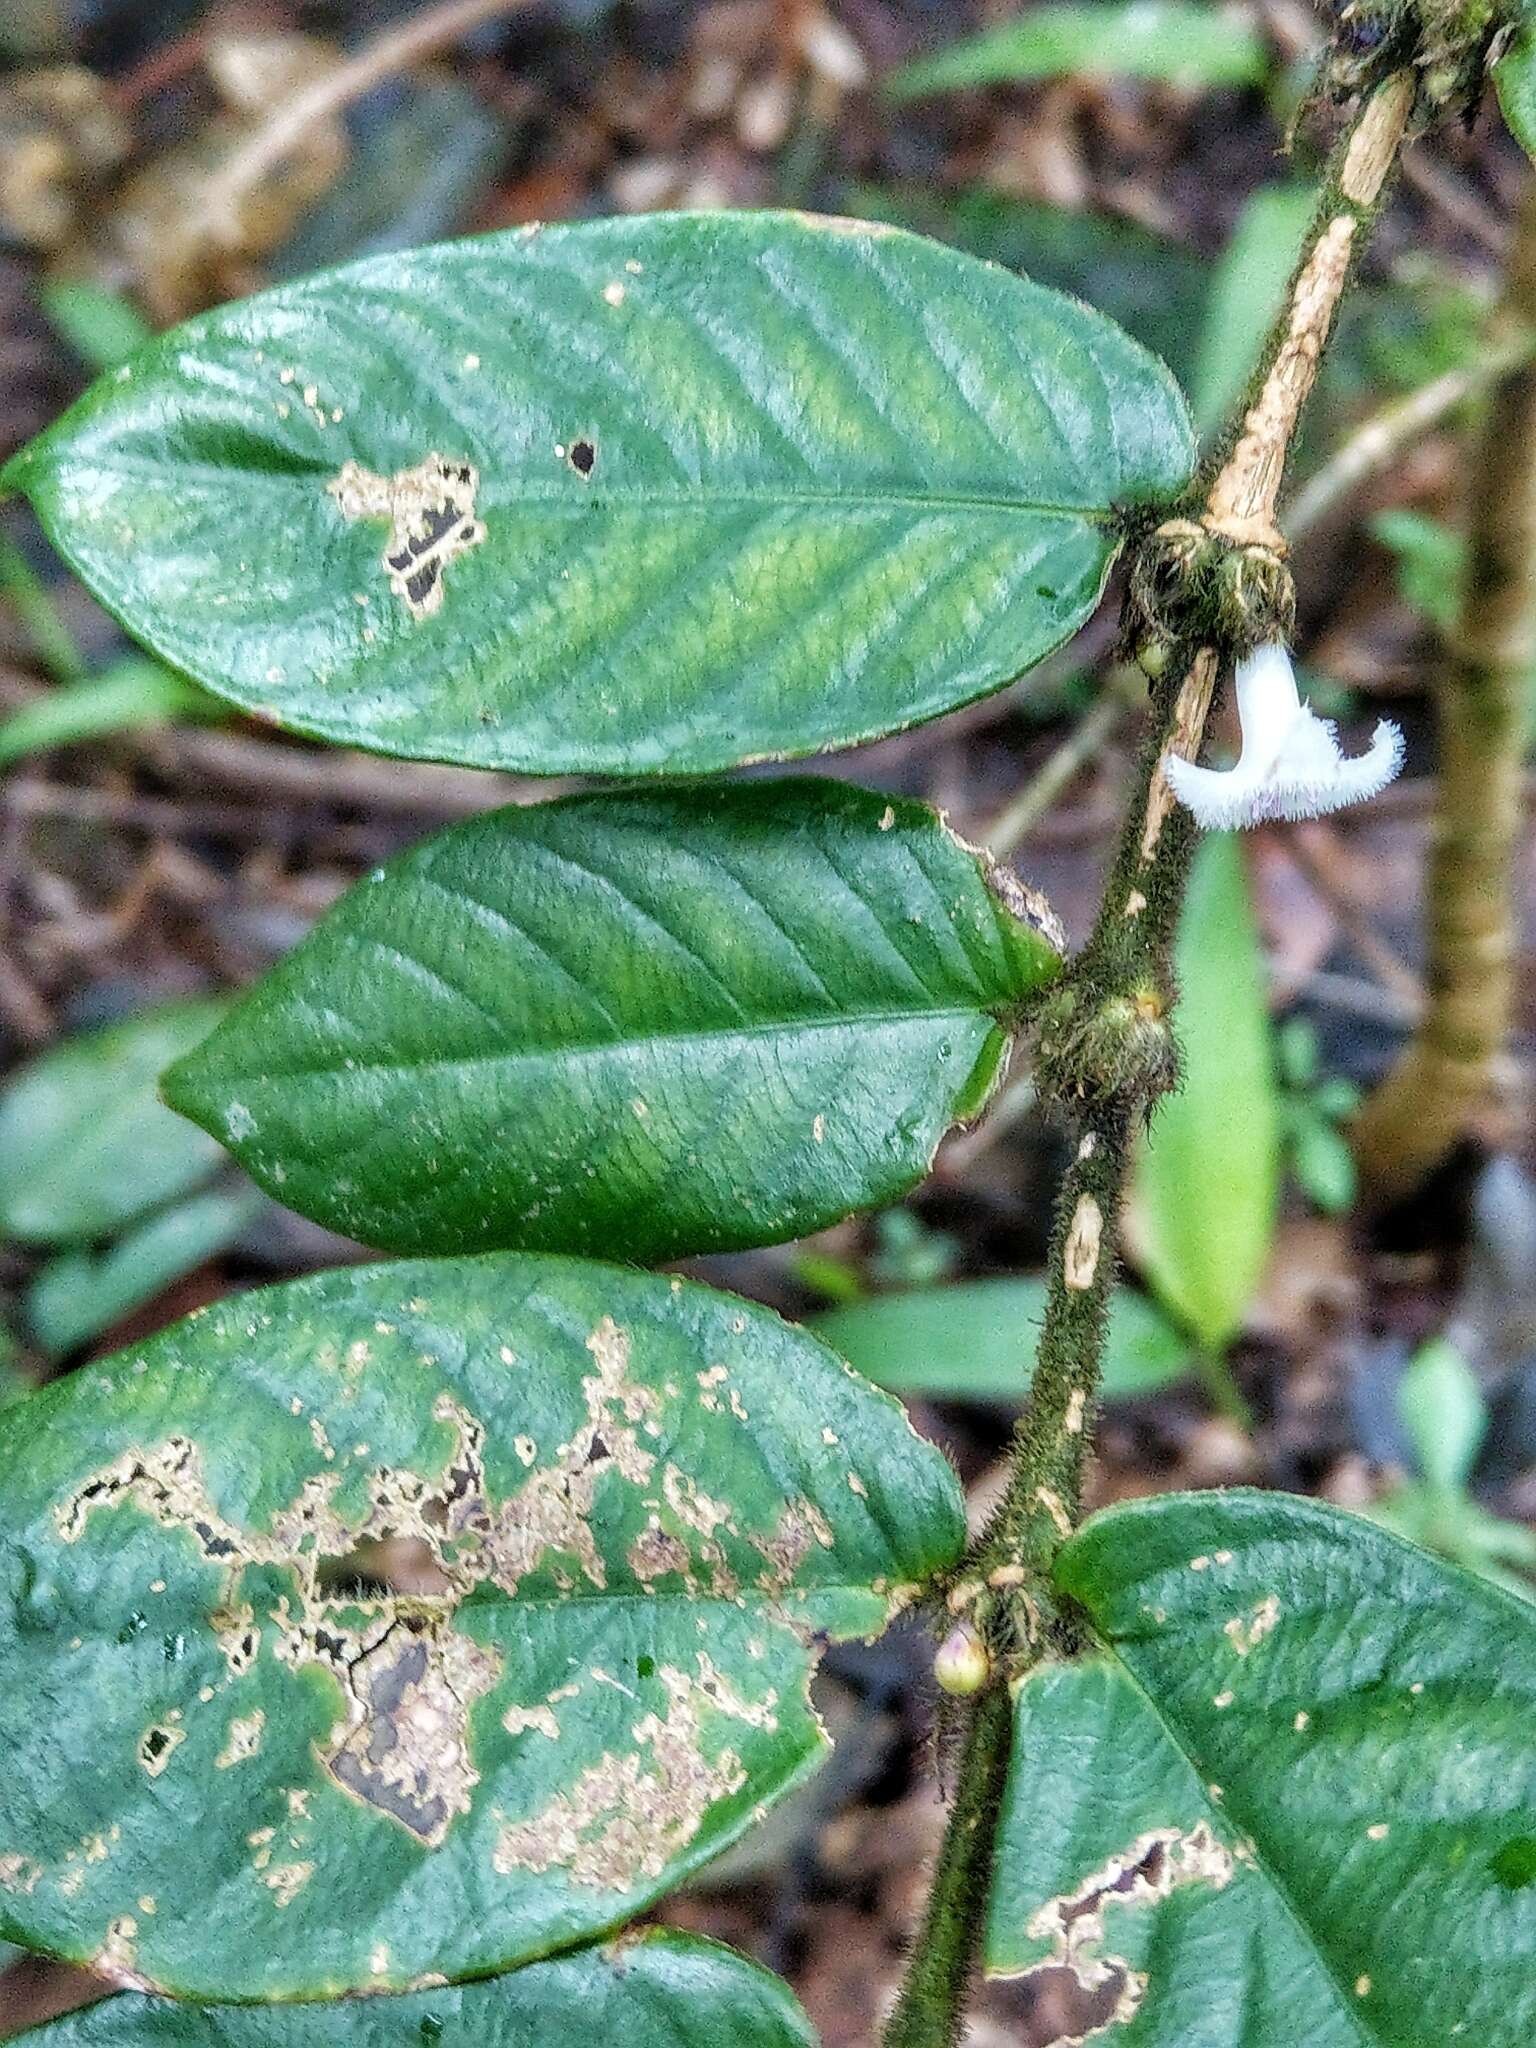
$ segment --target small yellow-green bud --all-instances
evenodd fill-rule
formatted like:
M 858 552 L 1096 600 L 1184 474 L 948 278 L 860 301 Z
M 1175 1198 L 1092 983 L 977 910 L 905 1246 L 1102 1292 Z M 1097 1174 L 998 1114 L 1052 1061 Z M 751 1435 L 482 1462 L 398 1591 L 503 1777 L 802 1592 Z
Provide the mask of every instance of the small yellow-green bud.
M 933 1670 L 936 1682 L 946 1693 L 961 1697 L 973 1696 L 983 1689 L 991 1675 L 991 1660 L 984 1644 L 974 1628 L 967 1623 L 961 1623 L 951 1630 L 936 1653 Z
M 1135 652 L 1136 663 L 1150 680 L 1157 681 L 1166 673 L 1171 655 L 1171 643 L 1163 637 L 1148 634 L 1138 645 Z

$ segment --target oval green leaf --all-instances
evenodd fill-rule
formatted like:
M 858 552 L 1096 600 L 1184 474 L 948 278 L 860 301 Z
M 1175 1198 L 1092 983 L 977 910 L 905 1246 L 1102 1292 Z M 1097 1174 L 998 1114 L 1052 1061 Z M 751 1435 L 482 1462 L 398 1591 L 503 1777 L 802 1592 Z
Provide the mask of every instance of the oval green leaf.
M 1137 1165 L 1134 1212 L 1146 1276 L 1163 1305 L 1206 1347 L 1218 1352 L 1236 1335 L 1269 1256 L 1278 1205 L 1280 1170 L 1280 1113 L 1263 962 L 1240 845 L 1233 834 L 1205 834 L 1196 853 L 1176 944 L 1182 1083 L 1158 1105 Z
M 661 1929 L 648 1929 L 605 1946 L 583 1948 L 485 1981 L 417 1992 L 389 2000 L 267 2006 L 201 2005 L 129 1993 L 110 1998 L 20 2036 L 26 2048 L 386 2048 L 517 2048 L 581 2035 L 621 2048 L 793 2048 L 816 2048 L 814 2033 L 788 1988 L 771 1974 L 714 1942 Z
M 257 1180 L 294 1208 L 362 1240 L 403 1252 L 520 1245 L 643 1260 L 789 1239 L 911 1188 L 949 1124 L 980 1109 L 1008 1048 L 1004 1018 L 1059 970 L 1055 921 L 1013 881 L 954 838 L 927 807 L 820 780 L 594 795 L 493 813 L 442 832 L 360 884 L 166 1081 L 167 1100 L 222 1137 Z
M 1493 68 L 1493 77 L 1501 112 L 1511 132 L 1532 159 L 1536 161 L 1536 24 L 1521 22 L 1509 47 Z
M 381 751 L 548 773 L 695 771 L 844 744 L 929 718 L 1007 683 L 1063 641 L 1095 606 L 1118 541 L 1115 508 L 1176 495 L 1194 462 L 1186 409 L 1166 370 L 1089 308 L 909 235 L 865 224 L 768 213 L 625 218 L 476 239 L 376 259 L 193 320 L 102 382 L 6 470 L 89 586 L 140 639 L 213 690 L 294 729 Z
M 818 1638 L 873 1634 L 963 1543 L 959 1487 L 941 1455 L 915 1438 L 898 1405 L 771 1312 L 688 1283 L 569 1260 L 498 1257 L 351 1269 L 236 1298 L 0 1414 L 0 1751 L 6 1758 L 0 1935 L 179 1997 L 247 2000 L 412 1989 L 431 1972 L 454 1980 L 516 1965 L 614 1928 L 734 1839 L 819 1760 L 824 1739 L 805 1692 Z M 389 1539 L 414 1572 L 411 1593 L 363 1579 Z
M 166 1110 L 155 1091 L 163 1068 L 206 1036 L 224 1012 L 223 1002 L 197 1001 L 162 1006 L 67 1040 L 23 1067 L 0 1096 L 0 1235 L 39 1245 L 74 1245 L 102 1238 L 206 1180 L 219 1164 L 219 1151 L 204 1134 Z
M 1058 1583 L 1085 1608 L 1107 1647 L 1100 1657 L 1036 1670 L 1019 1688 L 1016 1744 L 989 1928 L 988 1967 L 1005 1976 L 1050 1972 L 1092 2024 L 1133 2048 L 1385 2048 L 1465 2040 L 1486 2048 L 1524 2048 L 1536 2029 L 1536 1793 L 1536 1609 L 1349 1514 L 1283 1495 L 1232 1493 L 1141 1501 L 1097 1515 L 1060 1553 Z
M 1028 1397 L 1047 1294 L 1044 1279 L 1003 1277 L 880 1296 L 824 1312 L 810 1319 L 810 1327 L 868 1378 L 898 1394 L 1019 1407 Z M 1190 1345 L 1149 1301 L 1122 1288 L 1112 1299 L 1103 1355 L 1101 1392 L 1108 1399 L 1142 1396 L 1178 1381 L 1190 1368 Z
M 79 1248 L 60 1253 L 35 1274 L 26 1298 L 26 1321 L 30 1334 L 43 1353 L 57 1358 L 89 1342 L 230 1246 L 262 1205 L 261 1197 L 248 1187 L 234 1193 L 205 1192 L 172 1205 L 134 1226 L 103 1253 Z
M 1266 334 L 1279 310 L 1317 204 L 1316 187 L 1294 182 L 1260 187 L 1245 203 L 1212 277 L 1190 389 L 1192 413 L 1202 435 L 1213 432 L 1236 403 L 1253 374 Z
M 1245 17 L 1186 0 L 1121 0 L 1121 4 L 1036 6 L 990 30 L 902 68 L 888 81 L 887 92 L 901 101 L 959 89 L 1066 76 L 1151 78 L 1188 89 L 1261 83 L 1270 68 L 1266 42 Z
M 129 656 L 94 676 L 50 689 L 0 721 L 0 769 L 37 753 L 99 737 L 181 722 L 216 721 L 228 716 L 225 707 L 194 684 L 154 661 Z

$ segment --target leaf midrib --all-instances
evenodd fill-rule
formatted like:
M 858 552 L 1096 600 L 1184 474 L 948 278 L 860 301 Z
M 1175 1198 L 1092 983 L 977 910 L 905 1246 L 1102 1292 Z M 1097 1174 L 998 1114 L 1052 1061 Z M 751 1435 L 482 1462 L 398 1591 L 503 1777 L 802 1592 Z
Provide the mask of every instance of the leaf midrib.
M 483 476 L 476 512 L 525 506 L 552 507 L 582 518 L 618 504 L 639 509 L 717 509 L 730 506 L 825 506 L 839 510 L 907 508 L 1054 517 L 1107 525 L 1115 514 L 1110 504 L 1078 504 L 957 492 L 775 489 L 684 490 L 590 486 L 589 502 L 575 501 L 567 489 L 497 491 L 491 477 Z M 16 473 L 7 486 L 27 490 L 38 480 L 57 486 L 72 467 L 131 480 L 147 477 L 162 484 L 173 478 L 178 491 L 189 484 L 208 483 L 225 492 L 264 490 L 313 498 L 337 472 L 328 468 L 278 474 L 226 465 L 94 457 L 68 450 L 47 464 L 35 463 Z M 384 528 L 388 521 L 382 518 L 346 523 Z
M 509 1066 L 537 1060 L 579 1060 L 655 1047 L 709 1044 L 719 1040 L 749 1041 L 786 1035 L 906 1023 L 958 1024 L 982 1020 L 1005 1032 L 1008 1027 L 996 1012 L 979 1004 L 972 1007 L 892 1009 L 884 1011 L 846 1012 L 820 1017 L 792 1017 L 751 1025 L 723 1027 L 717 1030 L 659 1031 L 640 1036 L 582 1043 L 569 1041 L 498 1051 L 457 1055 L 431 1054 L 412 1059 L 353 1059 L 341 1053 L 322 1066 L 238 1067 L 237 1073 L 252 1072 L 261 1083 L 343 1074 L 407 1073 Z M 1017 1000 L 1023 1002 L 1034 991 L 1020 991 Z M 173 1067 L 170 1094 L 175 1095 Z
M 1106 1636 L 1100 1636 L 1104 1648 L 1189 1769 L 1202 1805 L 1220 1835 L 1234 1830 L 1251 1845 L 1254 1868 L 1259 1872 L 1318 1964 L 1338 2001 L 1340 2011 L 1364 2048 L 1398 2048 L 1387 2036 L 1368 2028 L 1350 1987 L 1346 1986 L 1284 1881 L 1277 1875 L 1262 1850 L 1258 1829 L 1246 1810 L 1241 1817 L 1226 1797 L 1220 1806 L 1209 1799 L 1198 1759 L 1191 1754 L 1178 1730 L 1131 1665 L 1121 1655 L 1117 1643 Z

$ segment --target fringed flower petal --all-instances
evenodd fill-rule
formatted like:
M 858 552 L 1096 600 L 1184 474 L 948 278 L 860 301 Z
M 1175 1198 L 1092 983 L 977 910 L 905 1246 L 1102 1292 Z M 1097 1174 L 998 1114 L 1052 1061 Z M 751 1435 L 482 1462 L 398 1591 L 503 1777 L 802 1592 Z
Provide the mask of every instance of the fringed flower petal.
M 1205 768 L 1171 754 L 1163 763 L 1173 793 L 1206 829 L 1239 829 L 1274 820 L 1294 820 L 1322 815 L 1378 794 L 1398 773 L 1403 761 L 1403 735 L 1392 721 L 1379 721 L 1368 751 L 1354 758 L 1341 755 L 1334 724 L 1315 715 L 1301 702 L 1292 664 L 1282 644 L 1268 643 L 1237 664 L 1236 690 L 1242 740 L 1238 762 L 1226 771 Z

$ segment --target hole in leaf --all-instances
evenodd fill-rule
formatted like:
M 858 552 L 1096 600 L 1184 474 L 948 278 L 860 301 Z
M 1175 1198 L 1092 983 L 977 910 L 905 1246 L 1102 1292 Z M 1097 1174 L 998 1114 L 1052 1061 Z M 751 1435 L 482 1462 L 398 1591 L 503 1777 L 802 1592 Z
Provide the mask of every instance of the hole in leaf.
M 370 1599 L 385 1595 L 441 1597 L 452 1591 L 452 1583 L 425 1541 L 416 1537 L 390 1536 L 365 1542 L 342 1556 L 322 1556 L 317 1565 L 317 1582 L 330 1599 Z M 424 1519 L 431 1520 L 430 1509 Z
M 596 452 L 594 444 L 590 440 L 580 439 L 571 444 L 568 455 L 568 460 L 572 468 L 583 477 L 590 476 L 595 466 Z
M 1087 1988 L 1067 1965 L 1045 1965 L 1029 1973 L 1029 1981 L 1039 2001 L 1035 2011 L 1054 2030 L 1049 2037 L 1050 2048 L 1065 2048 L 1065 2044 L 1081 2042 L 1110 2028 L 1121 2015 L 1121 2000 L 1127 1984 L 1125 1968 L 1111 1965 L 1103 1983 Z

